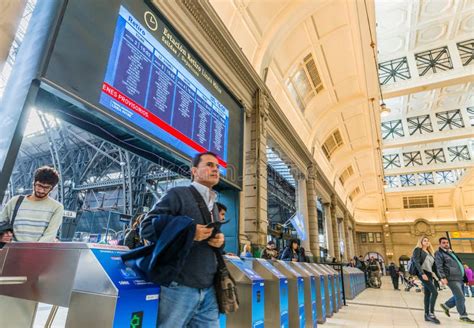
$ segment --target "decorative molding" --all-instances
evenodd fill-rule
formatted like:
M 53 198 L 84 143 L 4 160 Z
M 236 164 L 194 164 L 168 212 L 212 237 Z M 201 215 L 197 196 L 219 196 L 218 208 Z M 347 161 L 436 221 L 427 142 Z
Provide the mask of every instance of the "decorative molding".
M 234 69 L 234 71 L 248 87 L 251 90 L 255 90 L 258 85 L 255 80 L 255 76 L 252 76 L 251 72 L 252 70 L 256 76 L 256 72 L 249 65 L 247 66 L 242 63 L 242 61 L 247 60 L 236 43 L 236 41 L 233 47 L 227 40 L 234 40 L 226 28 L 222 23 L 221 26 L 216 26 L 216 23 L 221 23 L 220 18 L 216 15 L 210 16 L 216 13 L 209 3 L 202 2 L 194 0 L 182 0 L 177 3 L 184 8 L 194 19 L 198 23 L 205 35 L 216 47 L 222 54 L 227 63 Z M 236 54 L 241 54 L 241 56 L 236 56 Z M 208 5 L 208 9 L 204 7 Z

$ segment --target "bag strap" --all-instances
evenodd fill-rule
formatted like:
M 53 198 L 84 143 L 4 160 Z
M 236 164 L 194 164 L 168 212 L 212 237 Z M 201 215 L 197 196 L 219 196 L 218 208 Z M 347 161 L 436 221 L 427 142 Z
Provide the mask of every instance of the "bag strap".
M 20 195 L 16 202 L 12 215 L 10 221 L 11 228 L 13 229 L 15 220 L 19 209 L 25 197 L 24 195 Z M 13 230 L 13 238 L 15 241 L 17 240 Z
M 190 187 L 189 187 L 194 198 L 197 203 L 200 210 L 201 214 L 205 220 L 205 222 L 209 222 L 208 223 L 212 222 L 212 217 L 210 212 L 206 204 L 205 203 L 203 198 L 199 193 L 195 187 L 191 185 Z M 212 247 L 216 255 L 217 261 L 220 268 L 224 267 L 225 265 L 224 259 L 220 250 L 216 248 Z
M 208 208 L 203 198 L 196 188 L 195 187 L 191 185 L 189 188 L 194 198 L 203 217 L 206 224 L 213 222 L 211 213 Z
M 26 196 L 22 195 L 18 198 L 13 211 L 12 216 L 10 220 L 10 224 L 12 227 L 13 229 L 14 222 L 17 215 L 19 209 L 25 197 Z

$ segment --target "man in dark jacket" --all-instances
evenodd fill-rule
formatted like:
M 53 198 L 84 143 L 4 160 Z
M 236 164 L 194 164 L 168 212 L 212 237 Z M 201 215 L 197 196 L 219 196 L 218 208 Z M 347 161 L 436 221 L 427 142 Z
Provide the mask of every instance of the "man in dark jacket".
M 152 222 L 154 218 L 161 215 L 180 216 L 191 217 L 196 225 L 196 231 L 193 244 L 189 254 L 186 258 L 182 270 L 168 286 L 161 286 L 159 313 L 159 327 L 218 327 L 218 307 L 213 282 L 217 269 L 217 264 L 214 248 L 221 248 L 224 243 L 224 234 L 213 232 L 213 228 L 205 227 L 209 223 L 203 216 L 190 188 L 195 188 L 204 200 L 211 215 L 212 221 L 218 221 L 218 212 L 215 204 L 217 195 L 212 189 L 219 181 L 219 166 L 217 156 L 210 152 L 198 154 L 193 160 L 192 173 L 193 182 L 189 187 L 176 187 L 169 190 L 148 214 L 141 224 L 141 234 L 144 239 L 155 242 Z
M 440 246 L 439 249 L 435 254 L 435 260 L 439 277 L 444 285 L 448 285 L 454 295 L 441 306 L 447 316 L 450 317 L 449 310 L 455 306 L 460 316 L 460 321 L 468 323 L 474 323 L 467 315 L 463 290 L 463 286 L 466 279 L 464 268 L 460 259 L 450 248 L 449 241 L 447 238 L 443 237 L 439 239 Z
M 398 269 L 393 262 L 391 262 L 389 267 L 388 270 L 392 280 L 392 284 L 393 284 L 395 290 L 399 290 L 399 271 Z

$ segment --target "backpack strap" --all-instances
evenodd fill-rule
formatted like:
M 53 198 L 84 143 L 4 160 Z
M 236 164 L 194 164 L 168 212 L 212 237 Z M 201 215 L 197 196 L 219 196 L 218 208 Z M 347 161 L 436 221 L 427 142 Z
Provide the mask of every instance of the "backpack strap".
M 10 222 L 11 228 L 14 229 L 14 222 L 17 215 L 19 209 L 25 197 L 24 195 L 21 195 L 17 200 L 11 217 Z M 16 242 L 16 238 L 14 233 L 13 232 L 13 237 Z

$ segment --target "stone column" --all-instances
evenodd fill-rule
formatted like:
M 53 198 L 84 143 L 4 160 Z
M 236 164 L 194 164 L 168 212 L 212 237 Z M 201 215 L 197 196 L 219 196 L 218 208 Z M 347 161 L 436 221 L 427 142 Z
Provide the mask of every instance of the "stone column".
M 323 204 L 324 210 L 324 217 L 326 230 L 325 232 L 326 242 L 326 246 L 328 250 L 328 253 L 330 257 L 334 257 L 335 255 L 333 236 L 332 224 L 331 207 L 330 203 L 325 203 Z
M 387 260 L 387 263 L 390 263 L 391 261 L 396 262 L 398 262 L 393 259 L 394 253 L 394 251 L 392 237 L 390 229 L 389 224 L 385 223 L 382 227 L 382 232 L 383 236 L 382 237 L 384 242 L 385 250 L 385 254 L 383 254 Z
M 338 222 L 336 214 L 337 204 L 337 199 L 335 194 L 334 193 L 331 197 L 331 206 L 330 204 L 331 219 L 333 238 L 334 256 L 338 262 L 341 261 L 340 250 L 340 244 L 339 233 Z
M 352 227 L 353 227 L 352 232 L 352 236 L 354 248 L 355 257 L 356 256 L 362 255 L 359 250 L 358 243 L 359 242 L 357 238 L 356 229 L 355 221 L 353 219 L 352 222 Z
M 315 180 L 316 176 L 314 166 L 308 167 L 307 192 L 307 203 L 309 227 L 309 238 L 310 250 L 316 260 L 320 257 L 319 232 L 317 208 L 316 204 L 317 200 L 317 196 L 315 186 Z
M 310 244 L 309 225 L 308 201 L 307 192 L 307 182 L 305 178 L 302 174 L 299 174 L 297 181 L 296 199 L 297 205 L 297 210 L 302 216 L 304 220 L 306 239 L 301 241 L 301 246 L 304 247 L 307 256 L 312 257 Z
M 351 245 L 349 227 L 349 213 L 346 209 L 346 211 L 344 211 L 343 225 L 344 229 L 344 233 L 345 257 L 346 261 L 349 261 L 351 257 L 353 257 L 352 249 Z
M 247 115 L 246 125 L 248 142 L 246 143 L 245 154 L 244 193 L 244 212 L 243 225 L 240 226 L 241 232 L 254 246 L 262 246 L 266 245 L 268 221 L 267 216 L 267 160 L 266 156 L 267 134 L 266 128 L 268 117 L 269 105 L 267 97 L 262 90 L 258 90 L 256 97 L 255 107 Z

